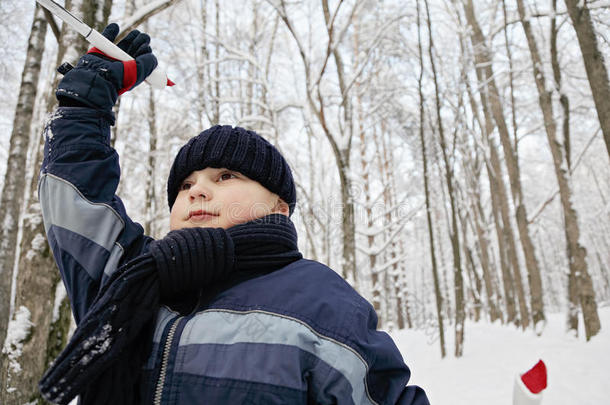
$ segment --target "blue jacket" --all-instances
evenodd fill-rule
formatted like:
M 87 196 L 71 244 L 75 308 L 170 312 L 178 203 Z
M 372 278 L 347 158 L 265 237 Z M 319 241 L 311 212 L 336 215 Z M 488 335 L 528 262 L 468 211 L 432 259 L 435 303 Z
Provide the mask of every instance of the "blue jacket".
M 145 403 L 164 404 L 403 404 L 426 405 L 428 401 L 422 389 L 416 386 L 406 386 L 411 373 L 388 334 L 376 330 L 377 318 L 372 306 L 332 270 L 318 262 L 302 259 L 274 272 L 234 283 L 201 298 L 193 311 L 181 313 L 164 306 L 159 309 L 151 356 L 144 367 L 141 388 Z M 82 319 L 101 286 L 121 264 L 143 253 L 152 239 L 144 235 L 142 227 L 130 220 L 120 199 L 115 194 L 120 175 L 118 155 L 109 143 L 109 129 L 114 117 L 88 108 L 62 107 L 57 110 L 45 129 L 45 153 L 39 181 L 39 195 L 47 237 L 67 289 L 76 321 Z

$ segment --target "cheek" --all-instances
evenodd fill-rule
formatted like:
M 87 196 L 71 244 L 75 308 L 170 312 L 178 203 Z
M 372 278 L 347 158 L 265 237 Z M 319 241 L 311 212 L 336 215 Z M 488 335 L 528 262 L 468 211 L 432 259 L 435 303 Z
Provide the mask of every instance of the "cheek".
M 175 208 L 176 206 L 174 205 L 170 213 L 170 221 L 169 219 L 170 230 L 175 230 L 177 226 L 178 220 L 177 216 L 175 213 Z
M 254 192 L 252 193 L 243 193 L 243 198 L 240 200 L 235 202 L 232 212 L 234 216 L 246 220 L 250 220 L 263 217 L 271 212 L 272 204 L 271 200 L 266 193 L 258 192 Z
M 182 199 L 177 198 L 174 203 L 170 212 L 170 227 L 175 224 L 179 222 L 183 219 L 184 209 L 184 203 L 180 200 Z

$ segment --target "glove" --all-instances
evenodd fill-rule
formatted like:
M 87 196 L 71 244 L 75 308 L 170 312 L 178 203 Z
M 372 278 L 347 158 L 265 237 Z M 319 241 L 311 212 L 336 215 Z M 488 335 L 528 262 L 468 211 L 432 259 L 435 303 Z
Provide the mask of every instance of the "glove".
M 157 67 L 157 61 L 150 46 L 150 37 L 146 34 L 133 30 L 116 45 L 135 59 L 127 62 L 119 61 L 106 55 L 96 48 L 91 48 L 87 54 L 81 57 L 76 67 L 69 69 L 64 69 L 65 74 L 56 91 L 56 95 L 60 106 L 85 106 L 103 110 L 110 111 L 117 100 L 118 96 L 140 84 Z M 113 43 L 119 32 L 119 26 L 113 22 L 107 26 L 101 34 Z

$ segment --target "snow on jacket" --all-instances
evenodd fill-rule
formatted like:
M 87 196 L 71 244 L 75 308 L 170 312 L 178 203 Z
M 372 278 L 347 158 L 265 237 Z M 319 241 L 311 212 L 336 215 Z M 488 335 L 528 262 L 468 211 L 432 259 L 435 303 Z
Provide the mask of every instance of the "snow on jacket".
M 406 386 L 411 373 L 388 334 L 376 330 L 377 318 L 372 306 L 332 270 L 318 262 L 302 259 L 271 273 L 240 281 L 199 302 L 196 308 L 188 313 L 179 313 L 165 306 L 159 309 L 151 356 L 143 369 L 141 389 L 146 403 L 163 404 L 402 404 L 426 405 L 428 401 L 422 389 L 416 386 Z M 150 238 L 144 235 L 142 227 L 127 216 L 123 203 L 115 194 L 120 175 L 118 156 L 108 141 L 113 116 L 89 108 L 63 107 L 58 109 L 45 128 L 45 153 L 39 181 L 39 195 L 47 237 L 67 289 L 76 321 L 82 319 L 101 286 L 120 265 L 146 251 Z

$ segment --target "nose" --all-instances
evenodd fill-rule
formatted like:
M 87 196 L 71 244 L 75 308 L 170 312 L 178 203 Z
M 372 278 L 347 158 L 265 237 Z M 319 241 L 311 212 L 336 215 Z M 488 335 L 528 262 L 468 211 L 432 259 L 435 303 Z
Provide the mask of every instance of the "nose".
M 205 185 L 203 181 L 199 180 L 192 184 L 189 190 L 189 198 L 192 202 L 198 199 L 201 198 L 205 201 L 211 199 L 212 195 L 210 189 Z

